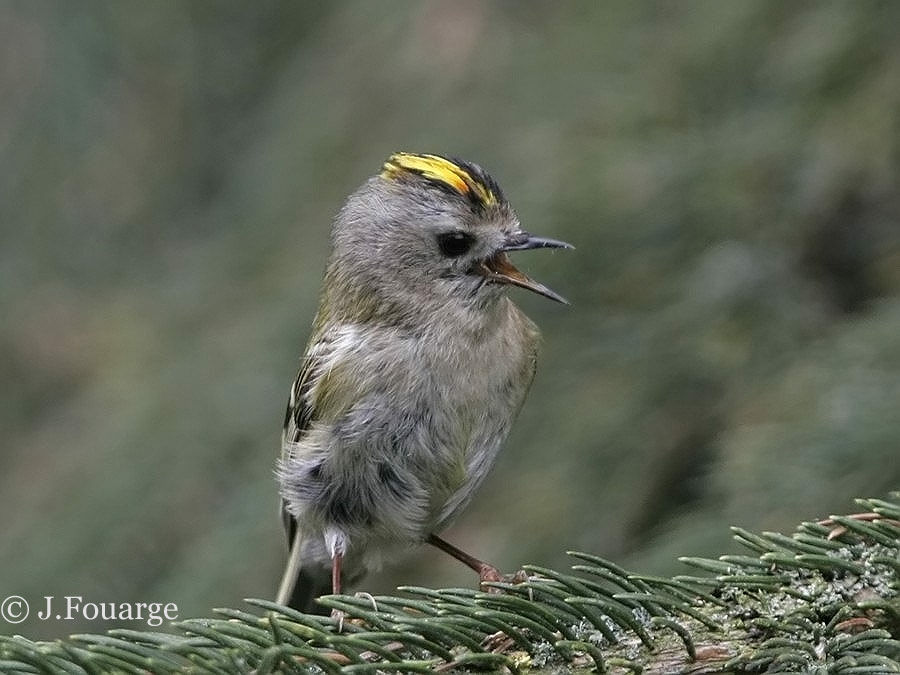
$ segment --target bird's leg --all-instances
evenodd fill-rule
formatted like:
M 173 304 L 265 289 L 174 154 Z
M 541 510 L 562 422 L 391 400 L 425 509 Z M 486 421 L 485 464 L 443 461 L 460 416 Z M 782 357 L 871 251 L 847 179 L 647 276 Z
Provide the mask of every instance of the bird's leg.
M 495 567 L 470 555 L 436 535 L 430 534 L 426 541 L 430 544 L 447 553 L 472 569 L 479 574 L 479 580 L 481 584 L 488 582 L 505 582 L 520 583 L 526 579 L 524 572 L 519 572 L 514 575 L 504 575 Z
M 337 595 L 341 593 L 341 571 L 343 554 L 339 552 L 334 552 L 332 559 L 332 594 Z M 337 609 L 332 609 L 331 615 L 338 623 L 337 632 L 341 633 L 343 628 L 344 612 Z
M 341 581 L 342 553 L 335 553 L 332 559 L 332 593 L 336 595 L 341 594 Z
M 443 539 L 433 534 L 428 537 L 427 542 L 452 556 L 479 574 L 481 581 L 500 581 L 502 576 L 497 568 L 474 557 Z

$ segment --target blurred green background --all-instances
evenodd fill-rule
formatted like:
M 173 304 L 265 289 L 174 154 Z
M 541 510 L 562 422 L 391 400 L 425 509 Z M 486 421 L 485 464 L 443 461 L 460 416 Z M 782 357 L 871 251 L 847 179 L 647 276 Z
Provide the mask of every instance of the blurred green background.
M 481 163 L 500 181 L 529 231 L 574 242 L 576 252 L 520 255 L 524 269 L 574 302 L 568 309 L 515 289 L 514 298 L 544 329 L 545 345 L 532 393 L 498 465 L 448 539 L 510 570 L 527 562 L 563 568 L 566 548 L 589 550 L 645 572 L 673 573 L 677 555 L 733 551 L 727 525 L 784 530 L 801 520 L 853 509 L 851 497 L 882 495 L 900 482 L 900 2 L 342 2 L 1 2 L 0 7 L 0 485 L 0 596 L 83 595 L 87 601 L 175 601 L 183 618 L 273 594 L 285 555 L 273 471 L 285 403 L 315 310 L 332 216 L 351 192 L 394 150 L 442 152 Z M 399 584 L 474 586 L 474 575 L 437 551 L 422 549 L 364 583 L 367 591 L 384 592 Z M 106 628 L 104 624 L 29 621 L 0 629 L 41 638 Z

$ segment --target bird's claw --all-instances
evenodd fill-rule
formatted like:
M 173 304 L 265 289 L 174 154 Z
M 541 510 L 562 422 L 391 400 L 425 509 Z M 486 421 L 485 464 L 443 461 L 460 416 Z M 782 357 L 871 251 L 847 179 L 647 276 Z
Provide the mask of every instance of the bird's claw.
M 331 619 L 336 622 L 336 633 L 343 633 L 343 627 L 345 616 L 346 616 L 344 611 L 334 608 L 331 611 Z
M 486 583 L 496 583 L 519 584 L 528 580 L 528 574 L 523 570 L 519 570 L 512 574 L 503 574 L 495 567 L 484 563 L 479 570 L 479 575 L 480 587 L 488 593 L 501 593 L 502 589 L 489 586 L 485 587 Z

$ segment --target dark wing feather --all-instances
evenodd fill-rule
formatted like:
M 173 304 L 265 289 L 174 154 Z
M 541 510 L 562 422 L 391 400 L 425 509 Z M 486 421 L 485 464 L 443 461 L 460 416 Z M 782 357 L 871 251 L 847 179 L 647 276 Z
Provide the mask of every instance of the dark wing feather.
M 292 387 L 291 394 L 286 411 L 283 428 L 283 444 L 299 441 L 304 433 L 308 428 L 312 420 L 312 408 L 310 404 L 309 395 L 315 380 L 313 375 L 316 370 L 315 365 L 316 359 L 310 356 L 306 356 Z
M 310 399 L 310 392 L 315 381 L 317 359 L 311 356 L 306 356 L 298 374 L 292 386 L 291 393 L 284 418 L 282 441 L 282 457 L 287 453 L 289 444 L 299 442 L 313 420 L 313 410 Z M 296 530 L 296 521 L 286 508 L 286 503 L 282 499 L 281 511 L 289 548 L 292 544 Z

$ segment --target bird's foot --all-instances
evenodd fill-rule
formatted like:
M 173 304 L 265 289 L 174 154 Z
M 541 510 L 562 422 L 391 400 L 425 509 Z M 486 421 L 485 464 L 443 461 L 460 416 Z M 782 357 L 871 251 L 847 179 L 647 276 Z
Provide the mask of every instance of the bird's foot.
M 342 633 L 343 629 L 344 620 L 346 615 L 342 610 L 336 609 L 331 609 L 331 618 L 336 624 L 336 633 Z
M 480 587 L 484 590 L 490 593 L 501 593 L 502 589 L 489 586 L 485 587 L 485 584 L 495 582 L 513 584 L 519 584 L 528 580 L 528 574 L 523 570 L 519 570 L 512 574 L 502 574 L 496 567 L 483 562 L 479 568 L 479 577 Z

